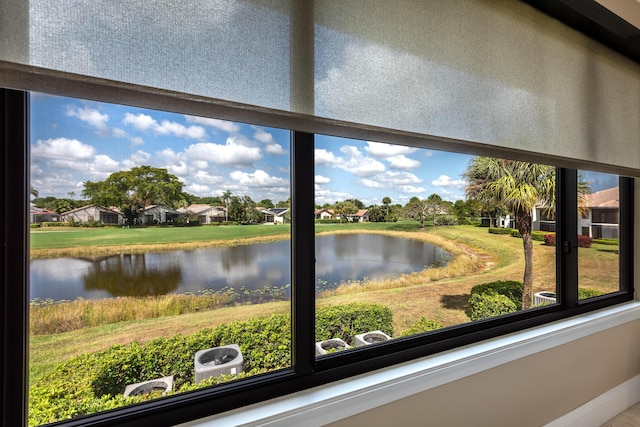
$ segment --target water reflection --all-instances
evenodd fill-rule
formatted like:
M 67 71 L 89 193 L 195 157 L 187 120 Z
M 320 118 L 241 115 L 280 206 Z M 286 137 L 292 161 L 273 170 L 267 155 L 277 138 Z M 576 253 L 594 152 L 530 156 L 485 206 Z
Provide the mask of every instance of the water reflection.
M 147 254 L 121 254 L 121 255 L 99 258 L 93 261 L 89 270 L 83 277 L 84 290 L 89 292 L 97 290 L 108 292 L 112 297 L 135 296 L 155 296 L 167 294 L 176 291 L 181 281 L 181 268 L 178 262 L 170 262 L 163 265 L 154 264 L 151 268 L 146 263 Z
M 290 269 L 290 241 L 281 241 L 271 243 L 182 251 L 101 257 L 39 259 L 31 261 L 30 278 L 31 299 L 73 300 L 79 297 L 91 299 L 125 296 L 140 296 L 223 290 L 231 288 L 237 291 L 244 289 L 260 293 L 263 289 L 285 288 L 291 283 Z M 323 235 L 315 239 L 316 253 L 316 279 L 324 288 L 337 286 L 340 282 L 393 277 L 427 268 L 446 264 L 450 255 L 438 247 L 417 241 L 370 234 Z

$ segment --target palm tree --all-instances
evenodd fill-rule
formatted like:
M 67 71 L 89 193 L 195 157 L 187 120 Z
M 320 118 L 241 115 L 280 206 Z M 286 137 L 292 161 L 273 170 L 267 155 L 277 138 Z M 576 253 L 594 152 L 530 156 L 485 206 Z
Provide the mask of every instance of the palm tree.
M 386 216 L 390 215 L 389 214 L 389 206 L 392 202 L 391 198 L 387 196 L 384 196 L 382 200 L 383 205 L 386 207 Z
M 225 221 L 228 221 L 228 209 L 230 197 L 231 197 L 233 193 L 231 191 L 227 190 L 220 196 L 220 197 L 223 202 L 224 202 L 225 206 Z
M 536 206 L 545 206 L 552 210 L 555 205 L 555 168 L 550 166 L 510 160 L 482 157 L 475 157 L 471 161 L 464 175 L 468 183 L 466 189 L 467 196 L 478 200 L 484 205 L 505 206 L 514 213 L 516 226 L 522 236 L 525 261 L 523 299 L 523 309 L 532 307 L 533 287 L 533 254 L 532 231 L 532 213 Z

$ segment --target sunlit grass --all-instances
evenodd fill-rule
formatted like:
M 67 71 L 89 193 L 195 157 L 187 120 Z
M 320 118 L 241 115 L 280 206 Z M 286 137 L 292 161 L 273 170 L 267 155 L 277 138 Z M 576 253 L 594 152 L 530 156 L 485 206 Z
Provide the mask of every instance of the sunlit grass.
M 382 303 L 393 311 L 395 333 L 407 328 L 422 315 L 445 326 L 457 325 L 470 321 L 465 312 L 471 286 L 497 280 L 522 280 L 524 261 L 522 240 L 506 235 L 489 234 L 486 228 L 467 226 L 433 227 L 421 232 L 413 223 L 378 226 L 352 224 L 345 226 L 334 225 L 317 227 L 317 231 L 357 232 L 372 231 L 404 238 L 418 239 L 435 244 L 454 254 L 455 258 L 445 267 L 378 281 L 344 285 L 332 292 L 324 292 L 316 305 L 329 305 L 355 302 Z M 84 315 L 96 324 L 104 321 L 117 322 L 68 332 L 34 336 L 35 328 L 30 338 L 30 382 L 35 380 L 54 365 L 78 354 L 105 349 L 112 345 L 194 332 L 205 327 L 214 327 L 222 323 L 249 319 L 274 313 L 290 313 L 290 303 L 286 301 L 217 308 L 197 300 L 208 296 L 173 296 L 162 297 L 130 298 L 93 301 L 81 301 L 59 305 L 60 311 L 70 311 L 80 318 Z M 579 253 L 581 286 L 608 292 L 617 290 L 618 255 L 609 247 L 603 249 L 595 245 L 588 249 L 581 248 Z M 555 248 L 534 241 L 534 292 L 555 290 Z M 43 312 L 39 313 L 34 309 L 31 316 L 46 324 L 48 319 L 53 323 L 75 322 L 61 313 Z M 195 307 L 195 312 L 189 313 L 185 306 Z M 78 304 L 72 309 L 67 309 L 67 304 Z

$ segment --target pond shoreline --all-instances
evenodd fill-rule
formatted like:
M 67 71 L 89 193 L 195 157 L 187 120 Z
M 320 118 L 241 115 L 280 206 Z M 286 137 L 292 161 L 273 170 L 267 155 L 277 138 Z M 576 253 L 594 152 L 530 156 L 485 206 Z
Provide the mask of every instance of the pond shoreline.
M 227 247 L 273 242 L 283 240 L 289 240 L 290 234 L 278 234 L 280 235 L 262 236 L 247 238 L 227 239 L 173 243 L 130 245 L 96 246 L 86 246 L 62 248 L 30 249 L 30 259 L 41 259 L 71 257 L 84 257 L 129 254 L 156 253 L 186 250 L 193 250 L 206 248 Z

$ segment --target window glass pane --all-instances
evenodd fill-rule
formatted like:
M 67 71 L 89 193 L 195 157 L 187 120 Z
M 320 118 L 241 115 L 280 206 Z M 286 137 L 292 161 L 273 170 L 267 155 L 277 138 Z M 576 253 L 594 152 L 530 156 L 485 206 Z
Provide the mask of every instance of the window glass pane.
M 30 383 L 29 410 L 30 424 L 36 425 L 96 412 L 284 368 L 290 367 L 290 162 L 289 131 L 244 124 L 38 94 L 33 94 L 31 105 L 31 142 Z
M 533 305 L 533 292 L 555 292 L 555 245 L 545 245 L 544 236 L 555 231 L 541 228 L 540 213 L 544 212 L 547 219 L 553 217 L 555 194 L 555 167 L 372 142 L 360 141 L 317 135 L 315 150 L 316 289 L 317 299 L 317 355 L 343 345 L 338 339 L 350 346 L 363 345 L 363 334 L 381 330 L 372 340 L 413 334 L 516 311 Z M 522 186 L 537 191 L 535 199 L 525 197 L 532 191 L 525 192 L 518 201 L 509 198 L 507 188 L 500 188 L 510 175 Z M 530 298 L 523 301 L 524 277 L 528 280 Z M 523 251 L 523 233 L 526 239 L 528 252 Z M 525 259 L 532 260 L 527 270 Z M 552 302 L 541 299 L 538 304 Z
M 578 285 L 579 299 L 586 299 L 599 295 L 614 292 L 620 290 L 619 271 L 619 244 L 620 206 L 619 177 L 615 175 L 585 171 L 580 171 L 578 187 Z

